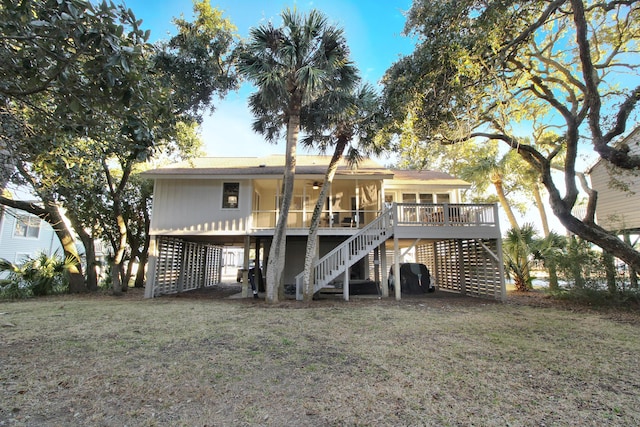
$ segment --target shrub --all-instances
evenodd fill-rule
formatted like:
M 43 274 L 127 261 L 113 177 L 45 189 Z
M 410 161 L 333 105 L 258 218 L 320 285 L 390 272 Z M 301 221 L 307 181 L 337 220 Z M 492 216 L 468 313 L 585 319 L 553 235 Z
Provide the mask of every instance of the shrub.
M 73 259 L 63 259 L 56 254 L 49 256 L 42 251 L 32 258 L 28 258 L 22 263 L 18 265 L 12 263 L 4 259 L 0 259 L 0 272 L 7 272 L 8 276 L 0 285 L 2 288 L 0 292 L 0 296 L 11 299 L 54 294 L 55 293 L 65 293 L 68 289 L 68 278 L 66 273 L 75 262 Z

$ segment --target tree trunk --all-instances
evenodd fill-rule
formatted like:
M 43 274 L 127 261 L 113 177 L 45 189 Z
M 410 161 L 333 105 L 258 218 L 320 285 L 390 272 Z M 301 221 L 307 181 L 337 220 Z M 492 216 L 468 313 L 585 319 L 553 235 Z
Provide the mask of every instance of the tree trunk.
M 146 268 L 148 260 L 148 255 L 150 244 L 150 237 L 149 233 L 150 227 L 150 217 L 147 203 L 147 199 L 144 199 L 143 207 L 144 227 L 144 242 L 142 250 L 139 256 L 139 263 L 134 284 L 134 288 L 142 288 L 145 286 Z
M 509 222 L 512 229 L 519 231 L 520 227 L 519 226 L 504 192 L 504 190 L 501 179 L 492 179 L 492 182 L 496 190 L 497 195 L 500 203 L 506 214 Z
M 98 280 L 96 268 L 97 268 L 96 262 L 95 247 L 93 239 L 84 229 L 81 235 L 79 232 L 79 236 L 82 242 L 85 249 L 87 282 L 87 289 L 90 291 L 96 291 L 98 288 Z
M 96 291 L 98 288 L 98 281 L 96 267 L 95 245 L 94 243 L 93 236 L 87 232 L 79 218 L 72 212 L 67 212 L 67 216 L 71 223 L 73 229 L 80 239 L 84 247 L 85 252 L 86 270 L 86 286 L 89 291 Z
M 118 243 L 118 247 L 114 249 L 114 258 L 112 268 L 112 293 L 117 296 L 121 295 L 124 290 L 125 286 L 128 287 L 128 283 L 123 283 L 122 278 L 123 269 L 122 268 L 127 240 L 127 230 L 125 221 L 121 214 L 116 214 L 116 218 L 120 236 Z M 114 210 L 116 210 L 115 206 L 117 201 L 114 199 Z
M 346 146 L 346 139 L 340 138 L 337 143 L 331 160 L 326 171 L 323 184 L 313 212 L 306 248 L 303 277 L 303 297 L 304 301 L 311 301 L 314 293 L 313 290 L 314 285 L 311 281 L 311 271 L 316 252 L 317 236 L 321 212 L 328 189 L 332 182 L 340 160 Z
M 614 257 L 610 253 L 603 251 L 602 255 L 602 259 L 605 269 L 606 278 L 608 291 L 611 295 L 615 295 L 617 291 Z
M 121 271 L 122 265 L 115 262 L 115 259 L 111 266 L 112 293 L 115 296 L 120 296 L 123 294 L 122 290 Z
M 571 212 L 562 201 L 552 196 L 550 200 L 554 213 L 565 227 L 571 232 L 609 252 L 616 257 L 623 260 L 631 267 L 640 271 L 640 253 L 634 250 L 632 246 L 627 244 L 615 236 L 594 223 L 586 223 L 574 217 Z
M 143 288 L 145 285 L 145 275 L 146 267 L 148 260 L 148 246 L 146 246 L 146 250 L 141 253 L 139 257 L 139 261 L 138 268 L 136 274 L 134 285 L 135 288 Z
M 122 289 L 125 291 L 127 290 L 129 282 L 133 276 L 133 268 L 137 255 L 132 252 L 128 262 L 127 265 L 126 271 L 123 275 L 123 283 L 127 285 Z
M 533 193 L 540 217 L 545 239 L 549 237 L 550 231 L 545 207 L 542 198 L 538 182 L 534 182 L 533 189 Z M 549 277 L 549 289 L 558 291 L 559 287 L 556 261 L 551 262 L 545 263 Z
M 300 129 L 300 118 L 299 111 L 297 115 L 291 115 L 287 126 L 287 143 L 282 191 L 282 197 L 279 214 L 269 255 L 267 268 L 266 301 L 269 303 L 277 303 L 284 292 L 283 286 L 286 249 L 286 232 L 288 215 L 293 196 L 296 162 L 296 152 L 299 129 Z
M 555 260 L 550 262 L 547 266 L 549 277 L 549 289 L 554 291 L 559 289 L 559 284 L 558 280 L 557 267 Z
M 543 230 L 544 237 L 549 237 L 550 232 L 547 215 L 541 195 L 539 186 L 537 182 L 534 182 L 533 189 L 533 193 L 535 201 L 540 217 Z

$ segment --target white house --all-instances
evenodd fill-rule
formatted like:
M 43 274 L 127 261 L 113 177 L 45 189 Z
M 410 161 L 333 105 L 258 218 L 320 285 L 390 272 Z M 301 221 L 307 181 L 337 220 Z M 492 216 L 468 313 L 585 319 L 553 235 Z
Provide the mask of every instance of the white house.
M 33 258 L 39 253 L 43 252 L 50 256 L 57 253 L 61 256 L 63 255 L 63 250 L 59 240 L 51 226 L 47 223 L 38 217 L 23 211 L 8 207 L 0 206 L 0 257 L 13 263 L 18 264 L 30 257 Z
M 349 282 L 355 280 L 374 280 L 380 284 L 384 295 L 388 295 L 386 275 L 391 264 L 399 264 L 403 253 L 412 248 L 417 261 L 427 265 L 440 289 L 500 299 L 505 297 L 497 206 L 492 204 L 462 204 L 460 191 L 469 187 L 468 183 L 440 172 L 389 170 L 370 160 L 364 160 L 353 170 L 344 162 L 339 167 L 324 204 L 319 232 L 318 259 L 315 264 L 313 276 L 316 290 L 339 284 L 347 300 L 349 296 Z M 150 297 L 212 285 L 219 282 L 222 247 L 244 247 L 244 267 L 249 265 L 249 250 L 256 254 L 256 262 L 265 266 L 279 211 L 284 163 L 284 155 L 262 157 L 224 158 L 202 158 L 149 171 L 144 174 L 155 182 L 150 234 L 152 239 L 146 295 Z M 288 219 L 285 268 L 285 284 L 299 287 L 310 220 L 330 158 L 326 156 L 298 156 L 293 200 Z M 395 290 L 398 300 L 401 296 L 398 285 Z
M 621 233 L 638 234 L 640 230 L 640 210 L 638 206 L 640 194 L 640 174 L 636 171 L 623 170 L 600 158 L 588 171 L 590 177 L 592 188 L 598 192 L 598 199 L 596 209 L 596 220 L 599 225 L 608 230 Z M 626 137 L 618 142 L 618 146 L 625 145 L 631 154 L 640 155 L 640 127 L 637 127 Z

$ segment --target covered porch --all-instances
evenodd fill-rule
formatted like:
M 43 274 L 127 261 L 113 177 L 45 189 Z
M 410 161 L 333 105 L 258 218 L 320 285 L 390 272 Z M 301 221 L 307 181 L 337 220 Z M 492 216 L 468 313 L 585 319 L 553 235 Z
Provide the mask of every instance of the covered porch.
M 383 182 L 380 177 L 370 178 L 359 176 L 343 175 L 336 177 L 328 190 L 324 201 L 320 219 L 319 228 L 361 228 L 379 216 L 383 208 L 384 195 L 382 186 Z M 253 181 L 253 199 L 251 217 L 251 229 L 256 230 L 266 230 L 275 228 L 280 213 L 282 180 L 277 179 L 262 179 Z M 289 211 L 287 229 L 301 229 L 308 230 L 311 224 L 313 211 L 321 191 L 322 181 L 318 176 L 296 177 L 291 207 Z

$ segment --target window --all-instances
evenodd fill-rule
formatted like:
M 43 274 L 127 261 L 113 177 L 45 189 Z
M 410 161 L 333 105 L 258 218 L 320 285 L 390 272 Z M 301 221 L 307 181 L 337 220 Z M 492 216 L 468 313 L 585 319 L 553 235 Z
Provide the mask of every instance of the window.
M 303 198 L 303 196 L 299 195 L 295 195 L 293 198 L 291 206 L 291 210 L 296 211 L 308 210 L 309 208 L 310 198 L 307 196 Z
M 422 193 L 420 194 L 419 195 L 419 203 L 428 204 L 434 203 L 433 202 L 433 194 Z
M 239 194 L 239 189 L 240 183 L 223 183 L 223 196 L 222 209 L 233 209 L 238 208 Z
M 450 198 L 449 194 L 438 194 L 436 195 L 437 199 L 437 203 L 448 203 L 450 202 Z
M 14 232 L 14 236 L 17 237 L 33 238 L 37 239 L 39 236 L 41 220 L 37 217 L 33 215 L 27 214 L 20 214 L 16 216 L 16 226 Z
M 403 193 L 402 195 L 403 203 L 416 203 L 416 195 L 411 193 Z

